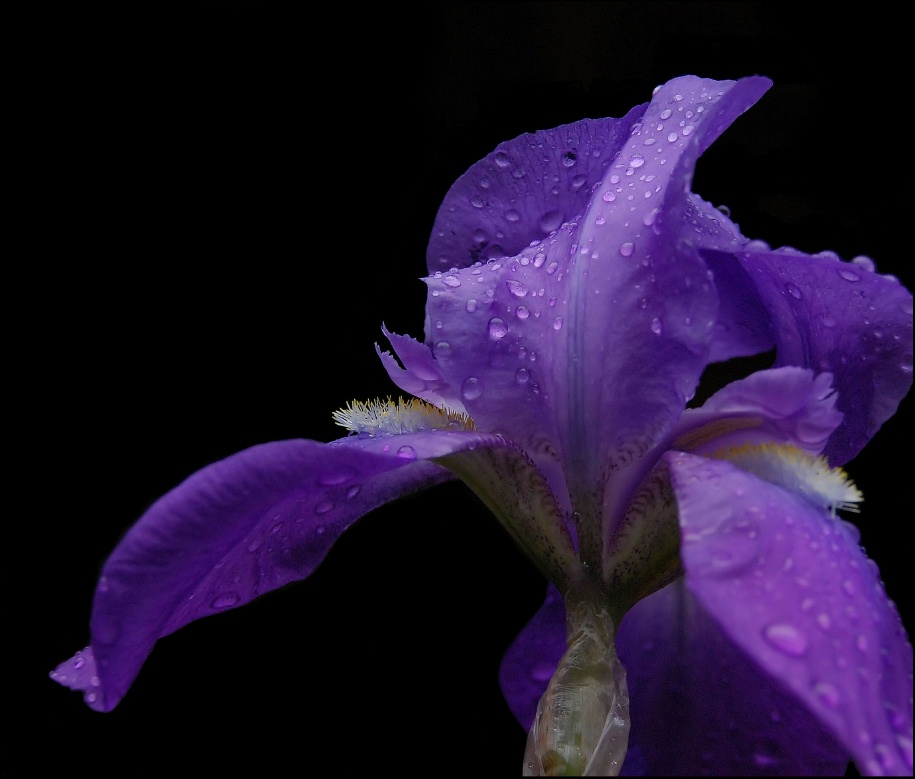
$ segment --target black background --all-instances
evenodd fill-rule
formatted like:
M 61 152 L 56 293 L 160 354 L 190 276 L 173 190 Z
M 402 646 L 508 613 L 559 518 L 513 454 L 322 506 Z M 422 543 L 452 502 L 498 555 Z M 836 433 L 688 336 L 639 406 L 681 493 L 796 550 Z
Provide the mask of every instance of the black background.
M 669 78 L 688 73 L 724 80 L 758 73 L 774 79 L 775 86 L 700 159 L 693 190 L 729 209 L 746 235 L 812 252 L 831 248 L 846 259 L 865 253 L 912 288 L 910 221 L 905 104 L 896 95 L 907 88 L 894 21 L 879 3 L 805 22 L 784 4 L 665 2 L 338 4 L 203 2 L 46 8 L 20 30 L 29 50 L 13 76 L 29 100 L 11 123 L 24 130 L 16 155 L 26 169 L 16 208 L 27 240 L 16 265 L 30 280 L 9 289 L 9 307 L 24 306 L 7 334 L 22 396 L 14 408 L 29 436 L 16 459 L 11 495 L 24 503 L 6 521 L 26 536 L 8 551 L 11 617 L 4 667 L 23 691 L 9 693 L 0 767 L 3 777 L 97 768 L 104 775 L 336 771 L 385 769 L 406 773 L 476 770 L 519 775 L 525 737 L 501 698 L 496 677 L 501 654 L 542 600 L 543 583 L 487 512 L 458 484 L 377 510 L 342 538 L 316 574 L 239 610 L 198 622 L 159 642 L 131 691 L 113 713 L 100 715 L 46 677 L 51 668 L 87 643 L 91 595 L 101 563 L 127 528 L 153 500 L 195 470 L 252 444 L 297 436 L 327 441 L 340 435 L 330 413 L 349 400 L 397 394 L 373 351 L 383 322 L 395 332 L 422 337 L 426 241 L 438 206 L 454 178 L 505 139 L 587 117 L 621 116 Z M 847 469 L 865 493 L 862 539 L 911 630 L 907 532 L 911 399 Z

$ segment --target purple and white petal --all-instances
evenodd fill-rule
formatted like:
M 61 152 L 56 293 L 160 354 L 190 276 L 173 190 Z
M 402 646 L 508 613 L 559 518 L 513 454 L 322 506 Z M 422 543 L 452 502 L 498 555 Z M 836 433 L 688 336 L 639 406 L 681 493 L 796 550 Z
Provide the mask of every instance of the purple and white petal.
M 725 448 L 772 442 L 791 444 L 813 455 L 821 455 L 830 437 L 843 421 L 843 414 L 836 409 L 837 395 L 833 387 L 833 376 L 827 372 L 816 376 L 812 370 L 796 367 L 784 367 L 756 372 L 744 379 L 732 382 L 710 397 L 700 408 L 686 410 L 676 426 L 673 447 L 695 453 L 710 454 Z
M 682 540 L 681 554 L 687 589 L 715 621 L 727 637 L 755 662 L 762 673 L 787 691 L 809 710 L 852 756 L 862 775 L 912 774 L 912 650 L 896 608 L 887 597 L 875 566 L 866 556 L 849 526 L 799 495 L 758 479 L 728 463 L 682 453 L 665 455 L 679 505 Z M 787 745 L 797 741 L 788 733 Z

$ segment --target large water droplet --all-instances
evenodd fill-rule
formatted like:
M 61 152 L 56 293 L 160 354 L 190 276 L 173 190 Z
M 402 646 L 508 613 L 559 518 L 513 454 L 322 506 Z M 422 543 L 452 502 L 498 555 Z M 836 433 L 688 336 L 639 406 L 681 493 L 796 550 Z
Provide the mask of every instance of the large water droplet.
M 506 281 L 506 285 L 513 296 L 521 298 L 526 296 L 529 291 L 527 286 L 523 283 L 516 280 L 511 279 Z
M 557 331 L 561 329 L 563 324 L 563 317 L 558 316 L 553 319 L 552 325 L 553 329 Z
M 525 320 L 530 316 L 530 310 L 525 306 L 521 305 L 516 308 L 515 313 L 518 319 Z
M 234 606 L 240 602 L 241 598 L 239 594 L 234 592 L 227 592 L 216 597 L 211 603 L 212 608 L 217 609 L 222 609 Z
M 840 696 L 838 691 L 835 686 L 827 682 L 819 682 L 811 688 L 816 697 L 828 707 L 833 709 L 837 707 L 840 701 Z
M 630 167 L 635 168 L 639 168 L 645 164 L 645 158 L 640 154 L 635 153 L 629 159 L 628 163 Z
M 806 637 L 798 628 L 786 623 L 775 623 L 767 627 L 763 632 L 764 637 L 768 640 L 771 645 L 784 654 L 793 657 L 800 657 L 806 652 L 808 644 Z
M 542 215 L 539 221 L 539 225 L 542 231 L 549 233 L 557 229 L 561 226 L 563 218 L 562 212 L 555 210 L 551 210 Z
M 491 339 L 496 340 L 503 338 L 507 334 L 509 330 L 508 326 L 502 318 L 494 317 L 489 321 L 488 328 L 489 335 Z
M 505 217 L 507 221 L 512 222 L 517 222 L 521 219 L 519 212 L 514 209 L 510 209 L 505 212 Z
M 844 267 L 840 267 L 837 271 L 840 276 L 844 279 L 850 282 L 860 282 L 860 276 L 856 273 Z
M 482 208 L 484 205 L 484 201 L 479 194 L 474 194 L 470 199 L 471 205 L 476 208 Z
M 474 377 L 470 377 L 463 383 L 461 393 L 463 398 L 467 400 L 474 400 L 478 398 L 482 395 L 483 389 L 479 379 Z
M 798 286 L 792 283 L 787 283 L 786 288 L 789 294 L 796 299 L 800 300 L 803 296 L 801 291 Z
M 575 165 L 577 159 L 577 155 L 572 151 L 570 150 L 565 152 L 562 156 L 562 163 L 564 167 L 569 168 Z
M 445 286 L 453 288 L 459 287 L 461 283 L 460 279 L 456 276 L 452 275 L 446 275 L 442 280 L 442 282 Z
M 474 313 L 477 309 L 477 301 L 472 298 L 467 300 L 465 307 L 468 313 Z
M 415 448 L 409 445 L 405 445 L 400 447 L 397 451 L 397 456 L 401 458 L 411 460 L 416 459 L 416 453 Z
M 624 242 L 619 248 L 619 252 L 621 256 L 626 257 L 630 257 L 634 252 L 634 243 L 630 242 Z
M 510 159 L 507 153 L 503 151 L 498 151 L 494 156 L 494 160 L 497 166 L 501 168 L 507 168 L 510 164 Z
M 530 376 L 529 371 L 525 368 L 521 368 L 516 371 L 515 377 L 516 381 L 520 384 L 526 384 L 529 380 Z

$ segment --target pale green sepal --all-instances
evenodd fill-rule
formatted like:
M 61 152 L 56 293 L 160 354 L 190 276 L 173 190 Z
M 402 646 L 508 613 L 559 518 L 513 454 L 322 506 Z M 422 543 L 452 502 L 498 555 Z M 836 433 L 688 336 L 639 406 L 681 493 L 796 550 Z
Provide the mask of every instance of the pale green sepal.
M 536 715 L 528 737 L 523 769 L 523 776 L 617 776 L 626 754 L 630 726 L 628 693 L 625 671 L 618 658 L 615 647 L 615 626 L 607 609 L 591 600 L 575 601 L 567 596 L 568 647 L 538 704 Z
M 519 448 L 508 446 L 504 448 L 479 448 L 436 458 L 436 462 L 449 469 L 474 491 L 507 530 L 519 547 L 544 576 L 563 591 L 569 586 L 571 580 L 578 578 L 581 568 L 571 536 L 560 509 L 542 473 L 528 456 Z
M 608 540 L 604 554 L 603 579 L 605 589 L 610 595 L 614 609 L 614 616 L 618 619 L 636 603 L 664 587 L 683 573 L 679 555 L 680 537 L 678 510 L 667 467 L 659 463 L 643 482 L 630 502 L 624 517 Z

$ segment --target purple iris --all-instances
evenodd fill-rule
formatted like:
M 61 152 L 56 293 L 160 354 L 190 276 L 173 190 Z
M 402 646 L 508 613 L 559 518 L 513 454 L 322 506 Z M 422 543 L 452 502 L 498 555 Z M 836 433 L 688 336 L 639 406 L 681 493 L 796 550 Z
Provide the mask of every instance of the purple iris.
M 51 678 L 82 692 L 89 707 L 109 712 L 127 692 L 157 640 L 198 618 L 230 609 L 313 572 L 345 529 L 380 505 L 457 478 L 478 495 L 549 582 L 546 601 L 506 653 L 500 677 L 507 702 L 529 734 L 524 774 L 843 774 L 850 759 L 864 775 L 912 773 L 912 651 L 900 619 L 853 527 L 836 512 L 855 510 L 862 496 L 842 469 L 895 411 L 912 382 L 912 294 L 862 256 L 846 262 L 829 252 L 811 255 L 746 239 L 731 218 L 690 191 L 694 165 L 704 150 L 772 85 L 762 77 L 717 82 L 687 75 L 669 82 L 621 119 L 586 120 L 506 141 L 457 180 L 438 212 L 429 243 L 425 340 L 385 332 L 394 352 L 377 350 L 393 382 L 411 397 L 350 403 L 334 415 L 347 434 L 336 441 L 284 440 L 252 447 L 198 471 L 151 506 L 108 557 L 97 585 L 91 619 L 91 645 L 58 666 Z M 692 404 L 703 371 L 714 362 L 770 354 L 772 364 Z

